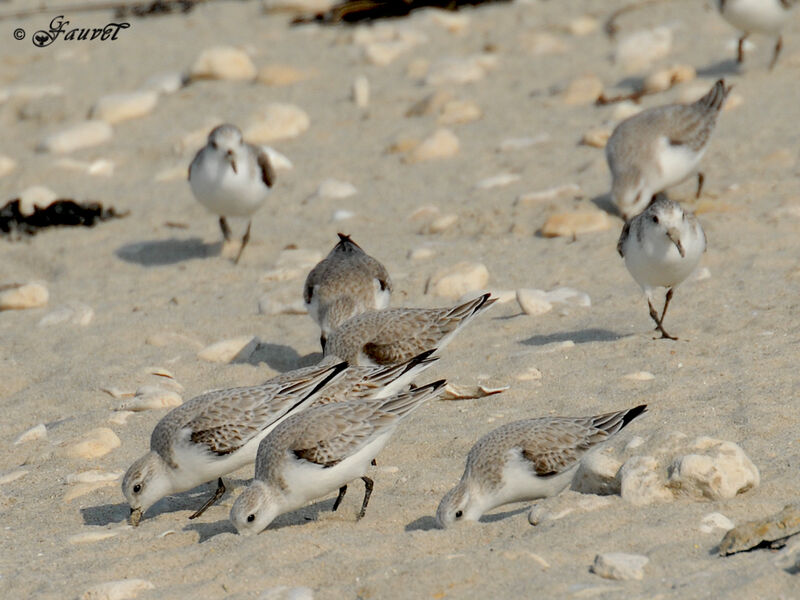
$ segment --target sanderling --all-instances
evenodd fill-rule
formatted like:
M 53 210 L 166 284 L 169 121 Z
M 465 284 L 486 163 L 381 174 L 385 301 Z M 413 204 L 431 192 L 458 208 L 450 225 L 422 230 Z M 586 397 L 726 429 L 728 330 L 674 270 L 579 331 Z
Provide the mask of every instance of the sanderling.
M 345 322 L 328 338 L 325 348 L 325 356 L 334 355 L 341 359 L 357 365 L 396 364 L 404 361 L 422 351 L 437 347 L 441 350 L 447 345 L 463 326 L 467 324 L 472 318 L 492 305 L 497 300 L 487 293 L 462 304 L 449 308 L 424 309 L 420 308 L 393 308 L 362 313 Z
M 230 519 L 240 534 L 255 534 L 266 528 L 278 515 L 297 509 L 311 500 L 339 490 L 333 509 L 337 510 L 349 482 L 359 477 L 365 482 L 365 494 L 357 520 L 364 516 L 373 487 L 373 481 L 365 475 L 370 465 L 402 420 L 425 401 L 438 394 L 445 382 L 441 380 L 382 400 L 355 400 L 311 408 L 286 420 L 260 443 L 253 482 L 236 500 L 231 510 Z
M 164 496 L 193 488 L 218 477 L 216 494 L 189 518 L 197 518 L 226 492 L 221 477 L 255 460 L 259 441 L 286 417 L 308 407 L 349 398 L 373 398 L 384 397 L 405 388 L 419 373 L 436 360 L 428 351 L 402 365 L 390 367 L 347 367 L 346 363 L 328 361 L 279 375 L 258 386 L 210 391 L 173 410 L 157 424 L 151 436 L 150 452 L 138 460 L 128 469 L 122 484 L 123 492 L 131 507 L 131 523 L 137 524 L 145 510 Z
M 322 261 L 314 267 L 308 275 L 304 287 L 303 297 L 311 317 L 320 325 L 321 333 L 320 341 L 324 352 L 327 337 L 340 325 L 355 315 L 371 310 L 380 310 L 388 307 L 392 290 L 392 283 L 388 273 L 381 263 L 367 254 L 349 236 L 339 233 L 340 241 Z
M 677 340 L 663 329 L 663 321 L 675 287 L 687 278 L 698 265 L 707 243 L 705 233 L 697 218 L 691 213 L 683 210 L 679 204 L 660 193 L 648 208 L 624 225 L 617 246 L 618 253 L 624 258 L 627 268 L 646 294 L 650 313 L 662 338 Z M 653 305 L 653 290 L 658 287 L 667 288 L 663 311 L 659 316 Z
M 475 444 L 468 454 L 464 472 L 459 483 L 444 496 L 437 509 L 436 521 L 443 529 L 454 522 L 463 520 L 476 521 L 488 510 L 508 503 L 532 500 L 556 495 L 570 484 L 584 455 L 593 447 L 605 441 L 646 410 L 646 404 L 631 409 L 590 417 L 544 417 L 513 422 L 489 432 Z
M 188 177 L 192 191 L 197 200 L 211 212 L 220 216 L 219 222 L 225 241 L 230 240 L 231 232 L 225 217 L 248 217 L 248 225 L 234 263 L 238 262 L 250 237 L 251 217 L 264 202 L 275 180 L 275 173 L 267 154 L 262 148 L 244 142 L 241 131 L 232 124 L 223 124 L 213 129 L 208 136 L 208 142 L 195 156 L 189 168 Z
M 295 377 L 284 375 L 275 383 L 271 380 L 257 386 L 209 391 L 175 408 L 159 421 L 151 434 L 150 451 L 131 465 L 123 478 L 122 490 L 131 507 L 131 524 L 137 525 L 145 511 L 158 500 L 169 494 L 184 491 L 218 477 L 218 488 L 214 496 L 189 518 L 196 518 L 221 497 L 225 490 L 221 476 L 254 461 L 259 441 L 275 426 L 291 413 L 311 403 L 315 394 L 347 368 L 346 362 L 303 370 Z
M 782 48 L 782 42 L 781 29 L 788 18 L 792 9 L 796 5 L 798 0 L 716 0 L 717 7 L 724 19 L 744 34 L 738 40 L 737 62 L 741 64 L 744 60 L 744 42 L 749 35 L 754 33 L 777 36 L 772 59 L 769 66 L 770 70 L 775 66 Z
M 606 146 L 606 157 L 612 176 L 611 196 L 624 219 L 628 220 L 640 212 L 648 205 L 655 194 L 683 181 L 695 171 L 705 151 L 719 112 L 730 89 L 725 87 L 724 80 L 718 80 L 707 94 L 692 104 L 672 104 L 648 109 L 621 122 L 615 129 Z M 702 173 L 698 173 L 697 198 L 701 194 L 704 178 Z

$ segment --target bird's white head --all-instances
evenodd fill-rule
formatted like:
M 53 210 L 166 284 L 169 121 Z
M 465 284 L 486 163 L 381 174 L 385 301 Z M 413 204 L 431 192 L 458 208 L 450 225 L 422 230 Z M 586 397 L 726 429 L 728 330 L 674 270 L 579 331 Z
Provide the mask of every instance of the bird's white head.
M 627 221 L 643 211 L 651 200 L 651 193 L 645 187 L 645 180 L 640 174 L 631 172 L 626 172 L 614 178 L 611 193 L 612 200 L 620 212 L 623 219 Z
M 208 144 L 211 148 L 227 157 L 236 173 L 236 160 L 241 150 L 243 143 L 243 137 L 241 132 L 236 126 L 229 124 L 222 124 L 213 129 L 208 136 Z
M 156 453 L 151 451 L 134 462 L 125 473 L 122 483 L 122 491 L 131 508 L 130 519 L 131 524 L 137 526 L 144 512 L 156 502 L 173 491 L 166 465 L 161 457 Z
M 240 535 L 253 535 L 262 531 L 280 514 L 281 500 L 280 495 L 275 493 L 269 485 L 259 480 L 254 480 L 249 487 L 245 489 L 235 502 L 231 510 L 230 519 Z
M 685 257 L 685 251 L 681 239 L 681 229 L 685 220 L 685 213 L 678 203 L 670 200 L 663 195 L 659 195 L 644 212 L 641 217 L 645 222 L 645 226 L 654 228 L 664 234 L 676 247 L 681 257 Z
M 444 529 L 457 522 L 466 521 L 477 521 L 480 517 L 482 513 L 480 509 L 476 504 L 466 479 L 462 479 L 459 483 L 446 494 L 441 501 L 437 509 L 436 516 L 436 521 L 439 526 Z

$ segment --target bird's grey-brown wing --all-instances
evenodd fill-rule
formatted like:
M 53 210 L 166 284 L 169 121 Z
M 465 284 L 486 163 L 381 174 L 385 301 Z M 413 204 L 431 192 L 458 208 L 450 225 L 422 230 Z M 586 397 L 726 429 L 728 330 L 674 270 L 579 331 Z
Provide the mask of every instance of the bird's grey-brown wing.
M 363 353 L 378 365 L 388 365 L 406 361 L 413 356 L 436 346 L 439 341 L 458 325 L 451 321 L 443 321 L 441 317 L 446 313 L 448 309 L 396 309 L 386 313 L 386 317 L 380 327 L 376 328 L 363 347 Z
M 302 420 L 302 426 L 297 429 L 290 451 L 298 458 L 326 467 L 334 466 L 363 447 L 373 439 L 375 435 L 397 420 L 397 416 L 378 409 L 380 402 L 376 401 L 354 403 L 334 404 L 321 407 L 312 414 L 307 413 Z
M 623 226 L 620 236 L 617 243 L 617 251 L 620 256 L 624 258 L 624 245 L 630 233 L 630 221 L 626 221 Z
M 672 105 L 663 107 L 661 114 L 662 132 L 673 146 L 680 146 L 684 145 L 696 152 L 700 151 L 706 144 L 715 127 L 717 116 L 722 107 L 731 87 L 726 88 L 723 80 L 718 80 L 707 94 L 692 104 L 686 105 Z
M 316 265 L 308 274 L 304 285 L 303 296 L 304 302 L 307 304 L 311 303 L 315 287 L 321 279 L 327 267 L 327 258 L 325 258 Z
M 268 154 L 260 146 L 248 145 L 255 152 L 257 164 L 260 170 L 262 180 L 270 189 L 274 185 L 276 177 L 275 171 L 272 165 Z
M 533 469 L 537 475 L 543 477 L 556 475 L 569 469 L 584 455 L 589 448 L 607 439 L 608 435 L 605 431 L 595 428 L 587 420 L 554 420 L 543 426 L 534 428 L 532 435 L 523 436 L 520 446 L 522 456 L 531 463 Z
M 294 376 L 285 374 L 257 386 L 217 390 L 201 395 L 173 411 L 156 426 L 151 437 L 151 449 L 162 455 L 168 462 L 173 463 L 172 452 L 172 442 L 179 430 L 188 430 L 190 442 L 206 447 L 212 454 L 223 455 L 236 451 L 277 420 L 303 404 L 346 369 L 346 363 L 320 365 L 313 370 L 303 369 Z

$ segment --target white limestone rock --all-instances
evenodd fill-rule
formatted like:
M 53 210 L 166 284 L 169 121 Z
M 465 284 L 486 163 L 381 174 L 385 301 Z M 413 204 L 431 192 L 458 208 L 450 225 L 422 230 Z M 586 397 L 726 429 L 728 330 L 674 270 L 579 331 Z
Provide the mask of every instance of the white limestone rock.
M 644 568 L 650 560 L 647 556 L 623 553 L 604 553 L 597 555 L 591 569 L 592 572 L 606 579 L 623 580 L 639 580 L 643 579 L 644 573 Z

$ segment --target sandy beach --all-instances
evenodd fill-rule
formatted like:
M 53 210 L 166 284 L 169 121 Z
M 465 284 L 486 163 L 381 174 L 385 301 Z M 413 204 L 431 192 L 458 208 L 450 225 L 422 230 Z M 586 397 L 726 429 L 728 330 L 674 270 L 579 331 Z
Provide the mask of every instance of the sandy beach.
M 76 28 L 128 21 L 115 40 L 56 40 L 41 49 L 30 42 L 59 12 L 0 21 L 0 205 L 33 186 L 46 186 L 59 198 L 100 202 L 128 215 L 87 228 L 53 228 L 22 239 L 0 236 L 0 286 L 39 282 L 49 293 L 44 306 L 0 311 L 0 530 L 0 596 L 7 598 L 77 598 L 100 583 L 141 578 L 140 598 L 545 598 L 800 598 L 800 580 L 790 558 L 768 549 L 719 557 L 724 528 L 700 528 L 707 514 L 720 513 L 735 525 L 769 515 L 800 499 L 800 261 L 800 9 L 786 23 L 781 60 L 769 71 L 773 39 L 754 36 L 743 67 L 735 65 L 737 33 L 709 4 L 667 1 L 623 15 L 614 40 L 603 33 L 603 22 L 623 1 L 529 0 L 446 12 L 423 9 L 406 18 L 352 26 L 290 25 L 291 12 L 265 12 L 259 2 L 211 2 L 183 15 L 116 18 L 108 9 L 64 15 Z M 482 398 L 430 401 L 402 425 L 370 471 L 376 487 L 365 518 L 356 522 L 363 486 L 356 480 L 338 512 L 330 512 L 335 493 L 281 517 L 258 536 L 239 537 L 228 520 L 229 509 L 252 475 L 252 467 L 235 472 L 225 497 L 194 522 L 186 519 L 213 490 L 213 484 L 163 499 L 132 529 L 118 478 L 147 450 L 151 430 L 168 409 L 120 411 L 140 388 L 185 401 L 207 390 L 253 384 L 320 359 L 319 328 L 301 309 L 304 276 L 345 232 L 387 267 L 394 283 L 393 306 L 449 306 L 462 295 L 437 293 L 436 276 L 463 262 L 484 265 L 490 277 L 478 284 L 501 300 L 463 330 L 419 383 L 445 378 L 457 385 L 507 384 L 507 391 Z M 529 417 L 594 415 L 647 403 L 650 408 L 602 450 L 622 462 L 632 455 L 627 443 L 681 432 L 689 442 L 703 436 L 737 443 L 759 471 L 759 485 L 725 500 L 680 495 L 668 501 L 635 504 L 616 494 L 599 497 L 570 490 L 558 497 L 497 508 L 477 523 L 440 531 L 433 520 L 438 502 L 462 474 L 466 454 L 479 437 L 504 423 Z M 633 92 L 647 76 L 674 65 L 692 66 L 694 77 L 641 99 L 642 108 L 699 98 L 720 76 L 734 86 L 703 160 L 705 195 L 695 200 L 693 179 L 670 190 L 668 195 L 697 213 L 709 240 L 698 272 L 677 289 L 665 323 L 680 341 L 654 340 L 645 298 L 615 250 L 623 220 L 607 212 L 610 178 L 603 150 L 581 140 L 609 133 L 634 103 L 593 104 L 599 89 L 610 95 Z M 185 172 L 211 127 L 226 121 L 256 135 L 265 122 L 289 134 L 259 141 L 285 156 L 267 204 L 254 217 L 250 243 L 237 266 L 222 249 L 218 221 L 193 198 Z M 219 45 L 238 49 L 251 64 L 233 61 L 243 78 L 187 77 L 203 52 Z M 515 290 L 573 288 L 589 296 L 590 306 L 562 302 L 540 316 L 522 312 Z M 642 579 L 611 580 L 590 571 L 596 555 L 613 551 L 647 556 Z M 61 153 L 49 137 L 88 120 L 99 121 L 103 142 Z M 590 211 L 598 231 L 548 238 L 541 229 L 554 214 Z M 97 106 L 102 96 L 156 89 L 133 102 L 140 115 L 122 120 Z M 229 357 L 201 358 L 204 349 L 223 340 L 239 340 Z M 650 38 L 631 55 L 619 50 L 625 37 L 645 30 Z M 0 1 L 0 16 L 30 7 L 25 0 Z M 87 453 L 74 447 L 92 432 L 105 438 Z M 264 117 L 276 104 L 294 107 L 281 122 Z M 527 518 L 534 505 L 551 516 L 534 527 Z M 246 223 L 232 220 L 236 236 Z

